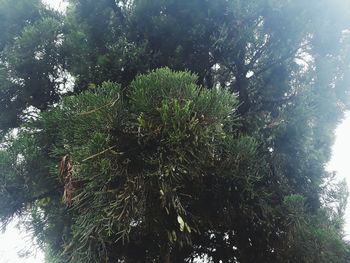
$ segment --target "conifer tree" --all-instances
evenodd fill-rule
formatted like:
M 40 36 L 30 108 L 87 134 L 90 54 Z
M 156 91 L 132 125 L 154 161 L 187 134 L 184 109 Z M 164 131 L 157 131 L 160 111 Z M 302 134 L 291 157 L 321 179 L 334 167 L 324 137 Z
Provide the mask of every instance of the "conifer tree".
M 215 262 L 349 262 L 349 245 L 343 239 L 343 219 L 348 190 L 341 184 L 336 184 L 332 175 L 324 169 L 330 157 L 334 129 L 349 106 L 349 34 L 350 18 L 347 13 L 349 3 L 344 0 L 332 1 L 224 0 L 155 0 L 113 1 L 71 0 L 65 13 L 61 14 L 49 9 L 39 1 L 31 0 L 7 1 L 0 1 L 1 34 L 0 39 L 0 125 L 2 144 L 0 155 L 0 219 L 4 228 L 13 216 L 18 216 L 33 234 L 47 254 L 47 262 L 192 262 L 199 259 Z M 68 79 L 75 80 L 69 86 Z

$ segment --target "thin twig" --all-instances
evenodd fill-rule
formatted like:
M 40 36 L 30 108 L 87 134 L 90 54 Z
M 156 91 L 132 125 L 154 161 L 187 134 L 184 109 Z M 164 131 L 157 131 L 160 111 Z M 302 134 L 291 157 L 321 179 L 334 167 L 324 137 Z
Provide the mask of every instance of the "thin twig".
M 102 151 L 91 156 L 86 158 L 83 160 L 81 161 L 84 162 L 85 162 L 92 159 L 97 157 L 115 148 L 117 146 L 115 145 L 113 146 L 112 146 Z
M 93 113 L 102 109 L 106 107 L 111 106 L 111 107 L 115 105 L 115 103 L 119 100 L 120 96 L 120 95 L 119 93 L 117 99 L 114 100 L 110 102 L 105 105 L 102 106 L 86 112 L 79 113 L 78 115 L 87 115 Z

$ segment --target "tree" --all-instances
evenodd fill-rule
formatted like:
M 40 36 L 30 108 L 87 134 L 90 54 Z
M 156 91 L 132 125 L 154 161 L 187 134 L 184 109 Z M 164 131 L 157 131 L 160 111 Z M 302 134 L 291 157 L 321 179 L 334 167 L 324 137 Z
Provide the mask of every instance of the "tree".
M 67 13 L 62 15 L 46 9 L 40 2 L 22 0 L 12 6 L 7 0 L 0 3 L 6 33 L 1 36 L 1 86 L 3 93 L 0 127 L 3 133 L 0 216 L 4 225 L 15 214 L 22 216 L 48 253 L 48 262 L 117 262 L 190 262 L 195 258 L 205 257 L 214 262 L 348 262 L 349 248 L 342 238 L 342 219 L 346 194 L 343 189 L 329 202 L 327 198 L 336 192 L 337 185 L 323 192 L 324 183 L 330 178 L 323 165 L 329 160 L 334 128 L 348 107 L 348 18 L 346 1 L 312 1 L 200 1 L 146 0 L 128 1 L 71 1 Z M 66 87 L 67 78 L 75 79 L 72 87 Z M 16 128 L 19 134 L 13 135 L 12 128 Z M 17 16 L 4 16 L 11 11 Z
M 10 1 L 2 1 L 0 7 L 0 11 L 2 22 L 1 29 L 3 33 L 0 40 L 0 67 L 1 97 L 1 130 L 5 133 L 10 129 L 18 127 L 26 116 L 24 112 L 30 113 L 36 109 L 41 110 L 45 110 L 49 104 L 57 101 L 59 97 L 60 83 L 59 77 L 62 70 L 63 59 L 58 49 L 62 40 L 62 33 L 61 26 L 58 15 L 46 9 L 40 1 L 26 0 L 28 1 L 19 1 L 14 4 Z

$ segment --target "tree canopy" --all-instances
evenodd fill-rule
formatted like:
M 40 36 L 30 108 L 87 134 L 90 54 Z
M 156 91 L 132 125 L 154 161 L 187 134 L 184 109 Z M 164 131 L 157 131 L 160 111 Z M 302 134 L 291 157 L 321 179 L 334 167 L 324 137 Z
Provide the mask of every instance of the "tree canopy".
M 155 0 L 113 1 L 71 0 L 64 14 L 50 9 L 38 0 L 0 0 L 0 131 L 2 146 L 0 150 L 0 222 L 4 228 L 13 217 L 18 217 L 45 252 L 47 262 L 215 262 L 302 262 L 350 262 L 350 246 L 344 239 L 343 221 L 348 191 L 344 182 L 337 182 L 333 173 L 326 171 L 325 166 L 329 160 L 336 126 L 350 107 L 349 2 L 344 0 L 293 1 L 271 0 Z

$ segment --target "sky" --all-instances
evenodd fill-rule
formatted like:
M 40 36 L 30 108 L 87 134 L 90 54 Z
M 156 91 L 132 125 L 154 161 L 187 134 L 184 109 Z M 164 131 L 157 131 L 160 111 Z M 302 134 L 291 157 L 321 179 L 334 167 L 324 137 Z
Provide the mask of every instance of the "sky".
M 0 234 L 0 263 L 40 263 L 44 262 L 44 256 L 41 251 L 31 246 L 31 240 L 28 234 L 21 232 L 16 226 L 16 222 L 12 222 L 5 233 Z M 345 116 L 345 118 L 337 128 L 335 132 L 336 137 L 334 145 L 332 149 L 332 158 L 330 162 L 327 166 L 327 170 L 336 171 L 339 180 L 345 178 L 347 182 L 348 186 L 350 186 L 350 111 Z M 63 11 L 66 8 L 67 4 L 60 0 L 44 0 L 42 1 L 55 9 Z M 345 228 L 346 238 L 350 241 L 350 205 L 349 202 L 345 216 Z M 22 249 L 29 249 L 33 255 L 22 259 L 18 254 Z
M 339 180 L 346 179 L 350 191 L 350 112 L 347 112 L 343 121 L 337 128 L 335 132 L 336 137 L 335 142 L 332 149 L 332 157 L 330 162 L 327 167 L 328 170 L 337 172 L 337 177 Z M 347 208 L 345 215 L 345 224 L 344 229 L 346 234 L 346 238 L 350 241 L 350 199 L 349 197 Z
M 17 221 L 13 221 L 8 227 L 6 232 L 0 235 L 0 263 L 39 263 L 44 262 L 44 257 L 43 253 L 39 249 L 35 248 L 32 244 L 30 235 L 20 231 L 16 226 Z M 32 253 L 32 255 L 28 257 L 24 258 L 18 255 L 23 251 L 28 251 Z
M 64 11 L 68 4 L 66 1 L 62 0 L 43 0 L 44 3 L 57 10 Z

